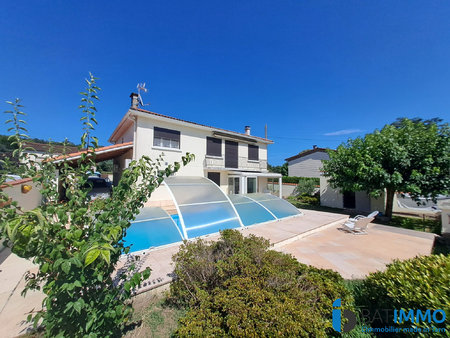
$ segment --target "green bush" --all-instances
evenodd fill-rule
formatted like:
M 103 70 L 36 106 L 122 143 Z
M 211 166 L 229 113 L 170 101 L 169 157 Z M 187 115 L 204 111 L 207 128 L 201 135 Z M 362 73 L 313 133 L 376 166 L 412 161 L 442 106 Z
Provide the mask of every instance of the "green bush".
M 303 204 L 306 204 L 316 206 L 320 205 L 320 197 L 315 195 L 313 196 L 311 196 L 304 194 L 297 197 L 297 201 Z
M 318 178 L 303 177 L 291 176 L 283 176 L 282 178 L 282 182 L 285 183 L 292 183 L 297 184 L 302 181 L 310 181 L 314 183 L 315 185 L 319 185 L 320 183 L 320 179 Z
M 200 240 L 183 244 L 178 253 L 174 256 L 176 279 L 171 285 L 170 298 L 175 303 L 189 307 L 185 317 L 180 320 L 180 325 L 176 333 L 180 336 L 325 336 L 333 332 L 331 326 L 332 302 L 340 297 L 347 308 L 351 307 L 352 299 L 340 276 L 331 270 L 321 270 L 301 264 L 292 256 L 271 250 L 268 240 L 251 235 L 244 238 L 240 232 L 233 230 L 222 231 L 220 240 L 210 244 Z
M 314 192 L 316 188 L 316 185 L 314 181 L 310 180 L 300 180 L 297 185 L 297 186 L 294 191 L 294 194 L 298 196 L 299 195 L 309 195 L 309 196 L 313 195 Z
M 387 266 L 386 272 L 378 272 L 370 274 L 368 278 L 364 281 L 363 292 L 366 298 L 366 306 L 373 311 L 377 309 L 403 309 L 407 310 L 411 309 L 415 310 L 419 309 L 423 311 L 429 309 L 433 310 L 438 309 L 444 310 L 449 317 L 450 313 L 450 257 L 443 255 L 433 255 L 418 257 L 403 261 L 397 261 Z M 446 327 L 448 333 L 450 329 L 448 316 L 446 320 L 443 324 L 428 323 L 425 321 L 413 324 L 409 321 L 399 325 L 403 327 L 411 327 L 415 325 L 417 327 L 430 329 L 430 336 L 432 333 L 432 326 L 439 327 Z M 372 325 L 376 328 L 376 323 Z

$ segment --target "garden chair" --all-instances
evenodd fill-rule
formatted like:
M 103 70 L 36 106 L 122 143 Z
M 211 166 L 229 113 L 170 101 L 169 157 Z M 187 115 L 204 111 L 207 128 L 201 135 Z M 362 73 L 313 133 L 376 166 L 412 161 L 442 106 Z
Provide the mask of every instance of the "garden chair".
M 350 218 L 347 222 L 344 223 L 343 228 L 343 229 L 348 231 L 352 233 L 353 234 L 367 234 L 367 230 L 368 224 L 374 220 L 376 215 L 380 212 L 376 211 L 375 211 L 368 215 L 369 216 L 358 215 L 354 218 Z

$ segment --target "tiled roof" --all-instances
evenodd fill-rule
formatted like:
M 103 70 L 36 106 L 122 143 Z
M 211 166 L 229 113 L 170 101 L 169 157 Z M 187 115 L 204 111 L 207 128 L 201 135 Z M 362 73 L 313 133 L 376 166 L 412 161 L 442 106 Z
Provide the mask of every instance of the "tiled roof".
M 127 150 L 133 147 L 133 142 L 127 142 L 125 143 L 121 143 L 104 147 L 97 148 L 93 151 L 89 151 L 91 152 L 95 152 L 96 154 L 103 153 L 109 153 L 119 149 L 123 148 Z M 86 150 L 82 150 L 84 151 L 80 151 L 52 158 L 50 159 L 53 161 L 57 161 L 65 159 L 69 160 L 77 158 L 83 154 L 89 152 Z
M 156 116 L 170 119 L 182 122 L 196 125 L 222 131 L 230 133 L 235 134 L 249 138 L 259 139 L 260 140 L 268 142 L 273 142 L 272 140 L 260 137 L 237 132 L 220 128 L 210 126 L 197 123 L 173 117 L 149 111 L 144 109 L 138 108 L 130 108 L 133 110 L 139 111 L 145 113 Z
M 293 156 L 285 159 L 285 161 L 291 161 L 308 155 L 312 154 L 316 152 L 329 152 L 327 151 L 331 149 L 321 148 L 315 148 L 311 149 L 305 150 L 296 155 Z
M 32 152 L 33 150 L 37 152 L 48 153 L 57 154 L 62 154 L 64 151 L 64 146 L 59 144 L 58 145 L 54 144 L 45 143 L 41 143 L 25 141 L 24 143 L 24 147 L 30 148 L 34 149 L 32 150 L 28 149 L 27 152 Z M 65 146 L 66 153 L 67 152 L 74 152 L 78 151 L 78 147 L 77 146 L 73 146 L 67 145 L 69 146 Z

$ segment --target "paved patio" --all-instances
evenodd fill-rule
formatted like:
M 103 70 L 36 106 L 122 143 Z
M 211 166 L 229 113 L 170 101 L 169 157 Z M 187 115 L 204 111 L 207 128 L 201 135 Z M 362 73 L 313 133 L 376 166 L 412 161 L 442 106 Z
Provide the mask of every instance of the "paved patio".
M 276 250 L 292 254 L 301 262 L 323 268 L 329 268 L 339 272 L 345 278 L 360 278 L 372 271 L 383 269 L 386 264 L 397 258 L 404 259 L 419 255 L 430 254 L 433 245 L 434 235 L 425 233 L 377 225 L 370 226 L 368 235 L 355 236 L 338 230 L 340 226 L 348 217 L 347 215 L 305 210 L 304 215 L 275 222 L 258 225 L 240 230 L 246 235 L 251 234 L 264 237 L 270 240 Z M 34 309 L 40 309 L 43 295 L 37 292 L 30 293 L 24 299 L 20 294 L 24 286 L 23 277 L 26 271 L 34 268 L 30 262 L 12 255 L 5 249 L 0 254 L 0 337 L 13 337 L 25 332 L 27 326 L 22 322 L 26 317 L 26 313 Z M 143 292 L 169 283 L 173 279 L 171 258 L 178 250 L 179 244 L 147 251 L 141 257 L 140 270 L 148 266 L 153 270 L 150 279 L 138 292 Z M 218 235 L 207 236 L 208 241 L 217 239 Z M 119 268 L 127 263 L 125 258 L 119 263 Z
M 340 230 L 339 226 L 326 229 L 290 243 L 279 248 L 280 251 L 291 254 L 301 262 L 321 268 L 331 269 L 338 272 L 346 279 L 360 279 L 372 272 L 385 269 L 386 265 L 396 259 L 404 260 L 419 255 L 430 255 L 432 249 L 435 235 L 427 233 L 375 224 L 369 224 L 368 235 L 353 235 Z

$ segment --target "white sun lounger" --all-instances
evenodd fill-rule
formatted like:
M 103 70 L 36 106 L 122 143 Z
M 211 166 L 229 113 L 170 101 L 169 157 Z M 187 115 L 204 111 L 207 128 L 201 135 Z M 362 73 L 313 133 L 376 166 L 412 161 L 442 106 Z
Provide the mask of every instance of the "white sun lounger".
M 343 229 L 348 231 L 354 234 L 367 234 L 367 230 L 368 224 L 374 220 L 376 215 L 380 212 L 376 211 L 375 211 L 368 215 L 369 216 L 358 215 L 354 218 L 350 218 L 348 221 L 344 223 L 343 228 Z

